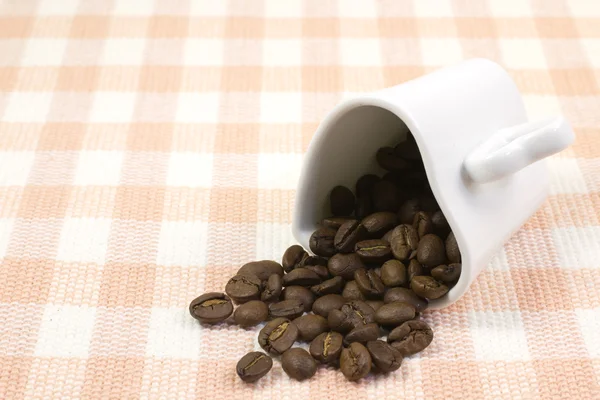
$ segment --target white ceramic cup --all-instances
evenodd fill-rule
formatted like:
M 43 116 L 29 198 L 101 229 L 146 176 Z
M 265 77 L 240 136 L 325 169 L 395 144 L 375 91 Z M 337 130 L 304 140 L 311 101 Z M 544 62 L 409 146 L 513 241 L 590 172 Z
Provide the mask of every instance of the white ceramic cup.
M 484 59 L 473 59 L 432 73 L 400 85 L 347 100 L 336 106 L 322 122 L 311 141 L 304 160 L 296 196 L 293 235 L 307 249 L 310 236 L 321 219 L 329 215 L 328 194 L 335 185 L 343 185 L 353 188 L 357 179 L 367 173 L 383 173 L 374 156 L 379 147 L 393 145 L 404 139 L 409 131 L 413 134 L 419 147 L 431 188 L 455 235 L 462 257 L 462 273 L 459 280 L 446 296 L 430 303 L 430 308 L 443 308 L 459 299 L 501 246 L 541 205 L 548 193 L 549 179 L 543 158 L 566 148 L 575 139 L 572 130 L 564 118 L 558 116 L 542 121 L 528 122 L 521 95 L 511 78 L 499 65 Z

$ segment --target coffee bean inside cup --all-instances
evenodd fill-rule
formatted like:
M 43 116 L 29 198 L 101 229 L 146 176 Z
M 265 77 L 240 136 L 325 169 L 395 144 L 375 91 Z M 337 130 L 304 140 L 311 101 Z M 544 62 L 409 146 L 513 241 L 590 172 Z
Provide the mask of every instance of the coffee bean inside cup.
M 251 352 L 242 357 L 236 365 L 237 376 L 246 383 L 256 382 L 271 370 L 273 360 L 270 355 L 281 357 L 282 368 L 289 378 L 297 380 L 309 379 L 317 373 L 317 363 L 326 364 L 340 370 L 349 381 L 359 380 L 372 373 L 391 373 L 399 369 L 404 359 L 426 349 L 433 340 L 433 330 L 426 321 L 432 321 L 427 312 L 428 302 L 444 297 L 461 278 L 461 255 L 455 235 L 432 193 L 416 141 L 410 136 L 398 145 L 389 144 L 371 156 L 386 173 L 377 175 L 367 171 L 352 184 L 340 182 L 327 193 L 328 203 L 322 207 L 329 212 L 317 225 L 309 240 L 309 250 L 294 244 L 283 251 L 280 263 L 269 260 L 252 261 L 245 264 L 226 282 L 223 293 L 217 291 L 205 293 L 192 301 L 189 308 L 190 315 L 204 324 L 236 324 L 248 330 L 258 330 L 258 343 L 266 352 Z M 295 346 L 296 342 L 310 342 L 309 351 Z

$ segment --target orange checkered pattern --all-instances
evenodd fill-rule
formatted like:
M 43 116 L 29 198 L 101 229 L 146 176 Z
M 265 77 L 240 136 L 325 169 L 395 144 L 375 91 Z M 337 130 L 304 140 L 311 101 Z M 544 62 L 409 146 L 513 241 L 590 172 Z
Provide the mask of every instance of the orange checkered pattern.
M 537 398 L 600 399 L 600 2 L 592 0 L 355 0 L 139 0 L 0 0 L 0 399 L 38 398 L 185 399 L 313 398 L 492 399 Z M 290 231 L 295 186 L 304 151 L 321 118 L 344 96 L 394 85 L 470 57 L 487 57 L 506 67 L 522 91 L 531 118 L 563 112 L 575 127 L 577 143 L 548 162 L 552 177 L 551 195 L 543 207 L 502 249 L 463 299 L 448 309 L 424 313 L 437 335 L 429 349 L 404 361 L 401 370 L 349 384 L 339 372 L 321 368 L 312 380 L 301 383 L 289 380 L 277 362 L 269 375 L 253 386 L 244 384 L 235 375 L 235 362 L 255 347 L 258 328 L 246 330 L 223 324 L 203 329 L 187 313 L 188 302 L 204 291 L 222 290 L 229 276 L 245 261 L 278 258 L 293 241 Z

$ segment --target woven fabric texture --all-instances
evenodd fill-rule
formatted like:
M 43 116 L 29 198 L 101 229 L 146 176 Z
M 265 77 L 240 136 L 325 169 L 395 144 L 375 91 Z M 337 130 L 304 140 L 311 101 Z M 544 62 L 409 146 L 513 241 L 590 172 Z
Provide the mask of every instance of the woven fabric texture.
M 293 398 L 511 399 L 524 398 L 599 399 L 600 393 L 600 2 L 592 0 L 379 1 L 313 0 L 158 0 L 152 1 L 82 0 L 0 0 L 0 398 L 226 399 Z M 398 372 L 350 383 L 337 371 L 322 368 L 309 382 L 290 381 L 276 361 L 271 373 L 255 385 L 245 385 L 235 375 L 235 363 L 244 353 L 257 348 L 256 331 L 223 324 L 203 328 L 187 314 L 188 302 L 205 291 L 222 290 L 229 276 L 248 260 L 278 259 L 293 240 L 290 229 L 296 183 L 304 152 L 320 120 L 345 96 L 391 86 L 470 57 L 487 57 L 505 66 L 522 92 L 530 118 L 562 112 L 571 122 L 578 138 L 573 146 L 548 162 L 552 178 L 551 194 L 545 204 L 503 248 L 460 301 L 448 308 L 423 315 L 435 330 L 435 341 L 422 354 L 406 359 Z

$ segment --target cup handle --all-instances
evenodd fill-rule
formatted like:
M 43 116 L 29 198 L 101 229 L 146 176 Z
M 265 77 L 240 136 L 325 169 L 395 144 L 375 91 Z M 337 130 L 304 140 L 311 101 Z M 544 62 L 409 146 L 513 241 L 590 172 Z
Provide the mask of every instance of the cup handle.
M 574 141 L 574 133 L 568 121 L 561 116 L 522 124 L 499 130 L 486 141 L 469 153 L 464 162 L 465 170 L 472 180 L 479 183 L 484 183 L 494 181 L 512 174 L 535 162 L 565 149 Z

